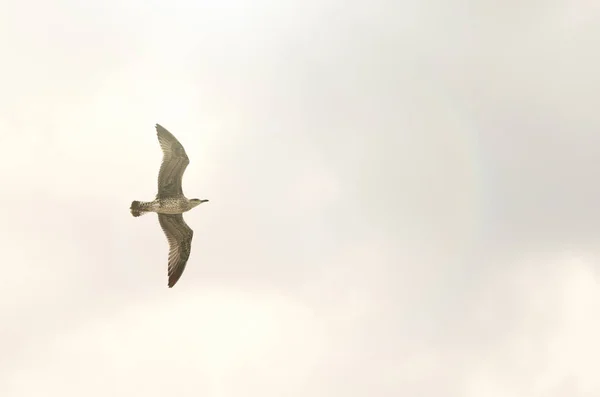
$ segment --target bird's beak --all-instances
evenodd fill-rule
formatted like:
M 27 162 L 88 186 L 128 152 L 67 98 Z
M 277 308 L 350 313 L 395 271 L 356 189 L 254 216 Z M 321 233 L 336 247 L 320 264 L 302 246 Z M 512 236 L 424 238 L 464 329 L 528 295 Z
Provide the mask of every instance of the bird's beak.
M 201 201 L 200 199 L 200 203 L 208 202 L 210 200 L 206 199 L 202 199 Z

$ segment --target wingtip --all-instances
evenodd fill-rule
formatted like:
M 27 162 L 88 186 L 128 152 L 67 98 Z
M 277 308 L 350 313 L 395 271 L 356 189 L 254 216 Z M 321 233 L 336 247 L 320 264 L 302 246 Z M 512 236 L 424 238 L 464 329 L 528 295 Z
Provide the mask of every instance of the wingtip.
M 172 135 L 166 128 L 161 125 L 157 123 L 155 126 L 156 131 L 159 136 L 162 134 L 163 135 L 168 135 L 166 136 Z

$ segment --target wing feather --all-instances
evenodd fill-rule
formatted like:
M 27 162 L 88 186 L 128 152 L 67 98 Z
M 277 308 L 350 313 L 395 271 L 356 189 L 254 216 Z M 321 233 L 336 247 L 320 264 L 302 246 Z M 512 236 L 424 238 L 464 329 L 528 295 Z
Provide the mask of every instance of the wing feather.
M 182 177 L 189 163 L 189 159 L 182 145 L 170 132 L 160 125 L 156 124 L 157 135 L 163 154 L 163 158 L 159 172 L 158 183 L 158 191 L 157 197 L 158 199 L 183 195 L 182 186 Z
M 191 244 L 193 236 L 193 231 L 184 221 L 182 214 L 158 214 L 159 222 L 169 244 L 168 269 L 168 285 L 170 289 L 175 285 L 181 276 L 186 266 L 191 250 Z

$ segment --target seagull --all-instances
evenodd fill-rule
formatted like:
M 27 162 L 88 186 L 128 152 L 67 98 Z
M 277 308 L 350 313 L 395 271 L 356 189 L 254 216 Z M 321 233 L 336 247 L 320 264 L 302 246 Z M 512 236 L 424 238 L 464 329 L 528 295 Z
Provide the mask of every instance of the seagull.
M 169 244 L 168 267 L 168 287 L 171 288 L 177 283 L 183 272 L 190 255 L 193 231 L 184 221 L 182 214 L 209 200 L 196 198 L 188 199 L 184 196 L 182 189 L 182 176 L 189 163 L 189 159 L 181 143 L 166 129 L 160 125 L 156 124 L 157 135 L 163 153 L 163 157 L 158 178 L 158 192 L 155 199 L 151 202 L 133 201 L 130 208 L 131 213 L 134 217 L 138 217 L 146 213 L 153 212 L 157 213 L 159 222 Z

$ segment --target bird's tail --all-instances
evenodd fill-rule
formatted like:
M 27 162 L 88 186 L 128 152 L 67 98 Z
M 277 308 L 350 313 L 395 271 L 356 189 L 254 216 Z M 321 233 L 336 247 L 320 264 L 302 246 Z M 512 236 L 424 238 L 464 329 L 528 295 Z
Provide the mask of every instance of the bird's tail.
M 142 215 L 148 211 L 143 210 L 142 207 L 141 202 L 139 201 L 132 201 L 130 209 L 131 213 L 134 217 L 138 217 Z

